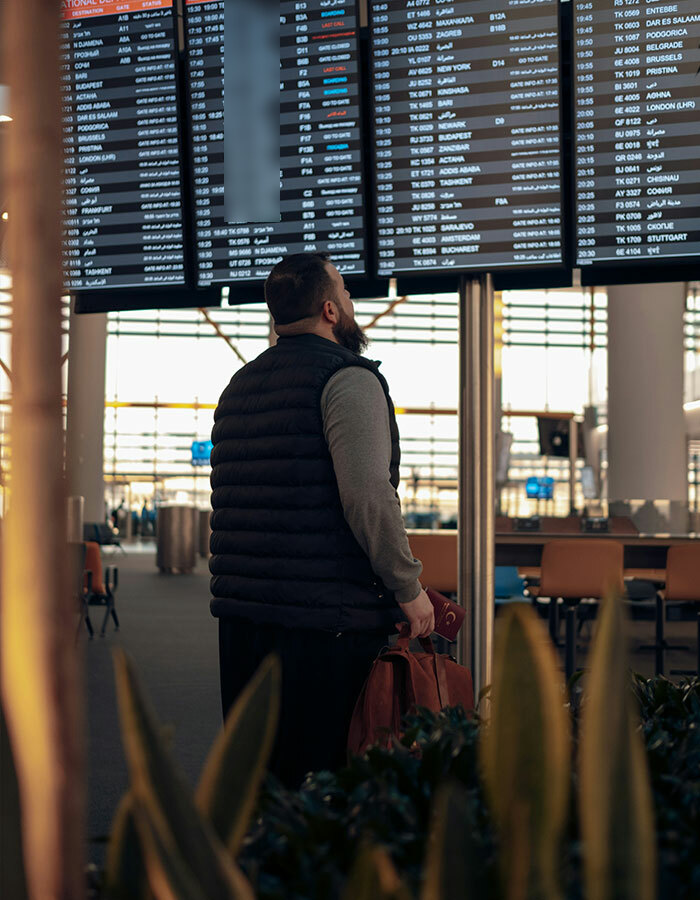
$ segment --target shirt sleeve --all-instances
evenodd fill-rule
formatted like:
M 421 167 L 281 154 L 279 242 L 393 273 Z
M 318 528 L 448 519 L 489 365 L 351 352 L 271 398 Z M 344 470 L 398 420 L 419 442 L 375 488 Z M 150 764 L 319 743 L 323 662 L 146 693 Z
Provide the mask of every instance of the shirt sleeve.
M 393 591 L 398 604 L 408 602 L 416 598 L 421 589 L 418 579 L 422 571 L 422 564 L 412 556 L 401 512 L 399 498 L 390 480 L 391 440 L 387 400 L 379 380 L 373 373 L 359 366 L 347 366 L 330 378 L 322 394 L 321 407 L 325 437 L 331 454 L 345 518 L 358 542 L 368 556 L 374 571 L 389 590 Z

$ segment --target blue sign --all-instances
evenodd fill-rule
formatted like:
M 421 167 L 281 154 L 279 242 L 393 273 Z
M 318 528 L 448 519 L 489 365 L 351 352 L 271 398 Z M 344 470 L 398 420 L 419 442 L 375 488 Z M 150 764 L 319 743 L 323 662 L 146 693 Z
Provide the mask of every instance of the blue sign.
M 554 478 L 547 476 L 544 477 L 532 476 L 527 478 L 526 487 L 526 494 L 529 499 L 548 500 L 553 498 L 554 482 Z
M 210 458 L 213 447 L 213 442 L 209 440 L 207 441 L 194 441 L 191 446 L 191 462 L 193 466 L 205 466 L 210 464 Z

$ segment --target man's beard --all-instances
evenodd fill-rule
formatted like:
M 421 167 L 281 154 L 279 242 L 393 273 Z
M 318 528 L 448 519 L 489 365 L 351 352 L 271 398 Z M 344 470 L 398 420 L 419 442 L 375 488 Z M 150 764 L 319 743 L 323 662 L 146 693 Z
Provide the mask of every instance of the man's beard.
M 354 319 L 351 319 L 339 306 L 339 320 L 333 327 L 333 334 L 339 344 L 350 351 L 361 354 L 365 351 L 369 343 L 369 339 Z

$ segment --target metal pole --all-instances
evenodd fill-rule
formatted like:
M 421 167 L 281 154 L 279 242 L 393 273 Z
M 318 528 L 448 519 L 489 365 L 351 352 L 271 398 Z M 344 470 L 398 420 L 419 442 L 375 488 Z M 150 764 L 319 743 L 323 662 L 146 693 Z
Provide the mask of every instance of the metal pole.
M 495 605 L 495 427 L 496 416 L 494 352 L 494 290 L 491 276 L 487 275 L 481 280 L 480 301 L 480 331 L 481 405 L 479 474 L 481 481 L 481 580 L 479 585 L 480 613 L 478 638 L 479 656 L 475 663 L 475 671 L 478 665 L 480 689 L 492 681 L 492 666 Z
M 575 418 L 572 417 L 569 421 L 569 487 L 570 515 L 576 515 L 576 505 L 575 498 L 577 453 L 578 449 L 578 424 Z
M 474 513 L 478 498 L 478 486 L 473 476 L 476 452 L 474 434 L 479 415 L 478 402 L 478 365 L 473 366 L 475 354 L 475 312 L 478 302 L 479 284 L 462 276 L 459 287 L 459 345 L 458 465 L 458 599 L 467 611 L 466 621 L 461 632 L 460 651 L 460 662 L 472 668 L 475 686 L 478 692 L 477 671 L 473 668 L 474 652 L 474 598 L 475 566 L 479 563 L 474 558 L 475 533 L 480 523 Z
M 84 530 L 83 526 L 84 520 L 84 497 L 77 495 L 67 497 L 67 523 L 66 534 L 68 542 L 78 543 L 83 541 Z
M 460 282 L 460 324 L 459 457 L 459 527 L 458 548 L 459 600 L 467 608 L 467 623 L 461 634 L 460 653 L 462 662 L 471 668 L 476 694 L 491 681 L 494 603 L 495 510 L 494 457 L 494 433 L 493 292 L 490 276 L 479 281 L 463 278 Z
M 493 430 L 495 442 L 499 437 L 501 443 L 495 443 L 494 449 L 494 460 L 499 452 L 504 452 L 498 448 L 504 447 L 506 442 L 502 422 L 503 417 L 502 406 L 502 367 L 503 345 L 503 304 L 502 291 L 493 293 L 493 355 L 494 375 L 493 379 L 494 401 L 494 419 Z M 495 500 L 495 508 L 498 514 L 502 516 L 502 498 L 506 484 L 499 482 L 496 487 Z M 501 461 L 499 456 L 496 464 L 495 473 L 499 469 Z

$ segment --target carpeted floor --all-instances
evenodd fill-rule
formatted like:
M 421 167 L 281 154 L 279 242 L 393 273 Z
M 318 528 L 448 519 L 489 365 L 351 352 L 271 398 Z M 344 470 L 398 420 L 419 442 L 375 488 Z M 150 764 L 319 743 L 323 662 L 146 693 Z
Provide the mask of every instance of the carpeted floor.
M 162 724 L 172 732 L 172 751 L 193 786 L 197 780 L 208 751 L 221 724 L 221 714 L 218 672 L 218 645 L 217 626 L 208 609 L 209 595 L 207 563 L 200 559 L 193 575 L 161 575 L 155 565 L 155 546 L 127 545 L 127 556 L 113 549 L 103 553 L 104 565 L 118 565 L 119 573 L 116 606 L 121 628 L 116 633 L 110 619 L 105 639 L 97 636 L 89 642 L 86 630 L 81 638 L 85 648 L 89 769 L 88 792 L 88 810 L 89 860 L 100 863 L 105 847 L 99 839 L 108 834 L 116 806 L 127 785 L 127 772 L 120 739 L 111 650 L 119 645 L 133 657 L 143 685 Z M 97 633 L 102 621 L 102 608 L 92 607 L 91 618 Z
M 119 577 L 116 606 L 121 626 L 117 633 L 109 623 L 106 637 L 88 641 L 86 630 L 80 635 L 85 649 L 87 714 L 89 757 L 88 808 L 89 860 L 99 865 L 104 861 L 105 846 L 102 839 L 108 835 L 116 807 L 127 786 L 127 772 L 120 740 L 111 651 L 116 645 L 124 648 L 133 658 L 144 687 L 161 721 L 172 735 L 172 752 L 192 785 L 196 784 L 202 765 L 221 724 L 217 626 L 209 611 L 208 569 L 206 561 L 199 558 L 196 570 L 192 575 L 161 575 L 155 565 L 155 544 L 126 544 L 126 555 L 113 548 L 103 552 L 105 565 L 118 565 Z M 687 651 L 666 653 L 666 668 L 692 668 L 695 658 L 696 630 L 694 622 L 667 622 L 667 639 L 688 645 Z M 654 620 L 629 622 L 631 648 L 653 639 Z M 654 653 L 633 651 L 631 667 L 645 675 L 653 675 Z M 592 625 L 585 624 L 580 638 L 578 664 L 585 667 Z M 102 623 L 102 609 L 93 607 L 91 617 L 97 632 Z M 647 605 L 646 613 L 653 618 L 653 606 Z

